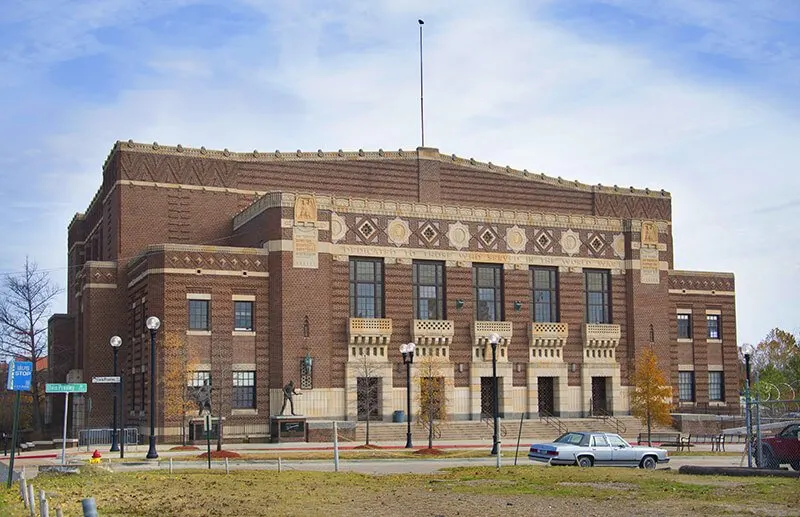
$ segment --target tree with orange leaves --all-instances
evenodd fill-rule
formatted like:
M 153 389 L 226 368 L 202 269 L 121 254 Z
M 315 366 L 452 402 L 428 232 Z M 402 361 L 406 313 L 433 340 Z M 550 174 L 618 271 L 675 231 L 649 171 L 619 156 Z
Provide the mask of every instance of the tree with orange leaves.
M 648 438 L 648 444 L 651 444 L 651 430 L 654 423 L 665 425 L 672 425 L 672 420 L 670 412 L 672 405 L 672 388 L 668 383 L 666 374 L 659 368 L 657 357 L 652 346 L 644 348 L 636 363 L 636 367 L 632 379 L 633 392 L 631 396 L 631 415 L 638 417 L 647 428 Z

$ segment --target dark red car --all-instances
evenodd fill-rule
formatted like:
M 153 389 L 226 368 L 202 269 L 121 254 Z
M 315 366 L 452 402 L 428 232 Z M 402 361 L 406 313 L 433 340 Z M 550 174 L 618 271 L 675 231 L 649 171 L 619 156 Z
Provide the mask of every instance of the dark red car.
M 776 435 L 769 437 L 762 437 L 761 443 L 762 449 L 762 458 L 763 466 L 767 468 L 776 469 L 782 464 L 788 464 L 796 471 L 800 471 L 800 423 L 795 423 L 787 426 Z

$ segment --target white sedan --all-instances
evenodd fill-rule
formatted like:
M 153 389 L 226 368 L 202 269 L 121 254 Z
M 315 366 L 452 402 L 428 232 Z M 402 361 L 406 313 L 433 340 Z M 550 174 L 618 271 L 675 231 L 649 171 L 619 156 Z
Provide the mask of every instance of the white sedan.
M 641 446 L 632 446 L 617 434 L 598 432 L 568 432 L 558 438 L 553 443 L 531 444 L 528 456 L 532 461 L 543 462 L 552 465 L 577 465 L 582 467 L 601 466 L 614 466 L 637 467 L 648 469 L 655 469 L 657 465 L 669 463 L 668 451 L 660 448 Z

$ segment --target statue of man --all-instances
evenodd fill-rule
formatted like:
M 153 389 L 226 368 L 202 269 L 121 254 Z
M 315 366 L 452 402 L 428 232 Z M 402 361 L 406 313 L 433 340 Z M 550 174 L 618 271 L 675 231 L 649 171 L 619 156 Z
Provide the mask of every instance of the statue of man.
M 283 387 L 283 396 L 284 394 L 283 402 L 280 415 L 283 415 L 287 402 L 290 404 L 291 415 L 296 415 L 294 411 L 293 398 L 294 395 L 303 395 L 299 392 L 295 388 L 293 380 L 290 380 L 288 384 Z

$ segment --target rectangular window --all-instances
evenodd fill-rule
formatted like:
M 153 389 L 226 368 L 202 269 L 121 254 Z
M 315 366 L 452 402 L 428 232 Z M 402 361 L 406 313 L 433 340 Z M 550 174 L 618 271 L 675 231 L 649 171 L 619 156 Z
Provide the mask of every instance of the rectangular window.
M 189 372 L 187 384 L 190 387 L 198 387 L 211 384 L 211 376 L 210 371 L 193 371 Z
M 209 300 L 201 300 L 189 299 L 189 323 L 188 330 L 210 330 L 209 321 Z
M 586 269 L 585 274 L 586 311 L 586 319 L 587 323 L 611 323 L 610 284 L 610 272 L 607 270 L 592 270 Z
M 678 339 L 691 339 L 692 335 L 691 314 L 677 314 L 677 335 Z
M 557 272 L 557 268 L 541 267 L 532 267 L 530 277 L 533 303 L 532 306 L 532 320 L 535 322 L 559 322 L 558 307 L 558 295 Z
M 444 263 L 428 261 L 414 261 L 412 267 L 412 277 L 414 313 L 414 318 L 422 320 L 445 320 L 444 309 Z
M 479 321 L 502 321 L 503 317 L 502 304 L 503 306 L 502 293 L 502 265 L 477 264 L 473 266 L 473 278 L 475 309 L 475 319 Z
M 358 318 L 383 318 L 384 310 L 383 284 L 384 280 L 383 259 L 350 258 L 350 316 Z
M 254 409 L 256 406 L 255 375 L 255 371 L 233 371 L 233 397 L 232 408 L 237 409 Z
M 234 330 L 243 331 L 251 331 L 254 329 L 253 322 L 253 301 L 234 301 Z
M 720 315 L 716 315 L 708 314 L 707 317 L 707 328 L 708 330 L 707 335 L 708 339 L 721 339 L 721 334 Z
M 679 399 L 682 402 L 693 402 L 695 399 L 695 380 L 693 371 L 680 371 L 678 383 Z
M 724 375 L 722 371 L 709 371 L 709 401 L 724 401 Z

